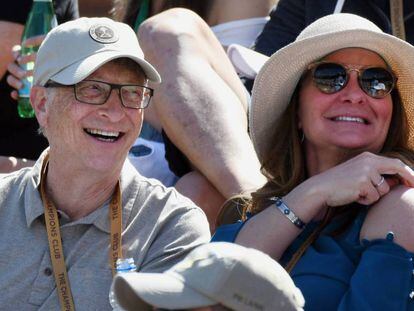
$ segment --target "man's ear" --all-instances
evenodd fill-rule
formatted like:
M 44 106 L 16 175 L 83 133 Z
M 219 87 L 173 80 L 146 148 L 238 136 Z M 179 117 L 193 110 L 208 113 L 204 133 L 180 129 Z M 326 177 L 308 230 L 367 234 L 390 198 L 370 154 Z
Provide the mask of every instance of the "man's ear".
M 47 90 L 45 87 L 39 86 L 33 86 L 30 93 L 30 101 L 36 115 L 36 117 L 40 126 L 43 127 L 46 125 L 47 116 L 48 112 L 47 101 Z

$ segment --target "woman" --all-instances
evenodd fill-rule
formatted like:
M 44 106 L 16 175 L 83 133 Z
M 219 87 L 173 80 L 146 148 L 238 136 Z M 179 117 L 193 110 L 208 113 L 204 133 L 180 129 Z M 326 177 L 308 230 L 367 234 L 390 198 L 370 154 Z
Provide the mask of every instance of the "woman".
M 264 187 L 254 193 L 248 208 L 248 221 L 219 228 L 213 240 L 227 240 L 262 250 L 283 263 L 305 296 L 305 310 L 414 310 L 414 283 L 413 274 L 414 240 L 414 188 L 414 171 L 409 167 L 414 165 L 413 107 L 412 84 L 414 80 L 414 47 L 400 39 L 384 33 L 376 26 L 364 18 L 349 14 L 336 14 L 321 18 L 304 29 L 295 42 L 276 52 L 266 63 L 257 77 L 253 91 L 250 121 L 252 139 L 268 181 Z

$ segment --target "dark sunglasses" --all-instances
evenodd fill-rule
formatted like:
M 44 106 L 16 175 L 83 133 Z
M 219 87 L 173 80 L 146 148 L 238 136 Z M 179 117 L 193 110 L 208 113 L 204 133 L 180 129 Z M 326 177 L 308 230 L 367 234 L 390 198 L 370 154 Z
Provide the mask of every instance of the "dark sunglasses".
M 341 91 L 346 86 L 349 80 L 350 71 L 356 71 L 358 74 L 358 82 L 361 89 L 369 96 L 376 99 L 384 98 L 394 89 L 397 79 L 393 72 L 387 68 L 377 67 L 368 67 L 356 68 L 336 63 L 320 61 L 312 64 L 307 67 L 311 71 L 314 84 L 322 93 L 331 94 Z

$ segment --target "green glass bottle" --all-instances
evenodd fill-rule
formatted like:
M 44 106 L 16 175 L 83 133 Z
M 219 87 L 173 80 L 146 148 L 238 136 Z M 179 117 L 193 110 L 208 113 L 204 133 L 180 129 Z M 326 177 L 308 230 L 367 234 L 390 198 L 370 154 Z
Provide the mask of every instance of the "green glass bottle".
M 27 39 L 35 36 L 47 34 L 53 27 L 57 26 L 57 21 L 53 6 L 52 0 L 33 0 L 33 4 L 26 23 L 22 37 L 22 43 Z M 19 96 L 17 110 L 18 108 L 18 113 L 21 118 L 29 118 L 34 117 L 34 111 L 31 106 L 29 97 L 34 77 L 30 76 L 22 80 L 23 86 L 19 91 Z M 36 52 L 39 46 L 31 46 L 23 47 L 22 45 L 21 55 L 27 55 Z M 33 70 L 34 62 L 30 62 L 21 66 L 25 70 Z

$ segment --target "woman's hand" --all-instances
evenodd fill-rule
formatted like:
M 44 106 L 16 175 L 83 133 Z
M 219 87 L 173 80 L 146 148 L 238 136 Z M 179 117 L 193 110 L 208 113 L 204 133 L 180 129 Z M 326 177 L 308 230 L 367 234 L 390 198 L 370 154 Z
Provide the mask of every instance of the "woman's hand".
M 372 204 L 376 202 L 383 196 L 389 192 L 391 188 L 397 184 L 403 184 L 409 187 L 414 187 L 414 171 L 400 160 L 372 154 L 373 153 L 365 152 L 308 180 L 314 180 L 314 185 L 317 189 L 316 193 L 320 194 L 324 205 L 329 206 L 340 206 L 355 202 L 366 205 Z
M 23 56 L 20 54 L 21 50 L 21 46 L 17 45 L 12 48 L 12 54 L 15 61 L 11 63 L 7 67 L 8 72 L 9 70 L 9 74 L 7 77 L 7 82 L 11 87 L 15 89 L 11 93 L 11 97 L 16 100 L 18 99 L 18 91 L 23 85 L 22 80 L 26 77 L 34 75 L 32 70 L 25 71 L 21 66 L 28 63 L 35 61 L 37 53 L 35 52 L 28 55 Z M 23 42 L 22 46 L 28 46 L 38 47 L 43 41 L 46 35 L 40 35 L 28 39 Z

